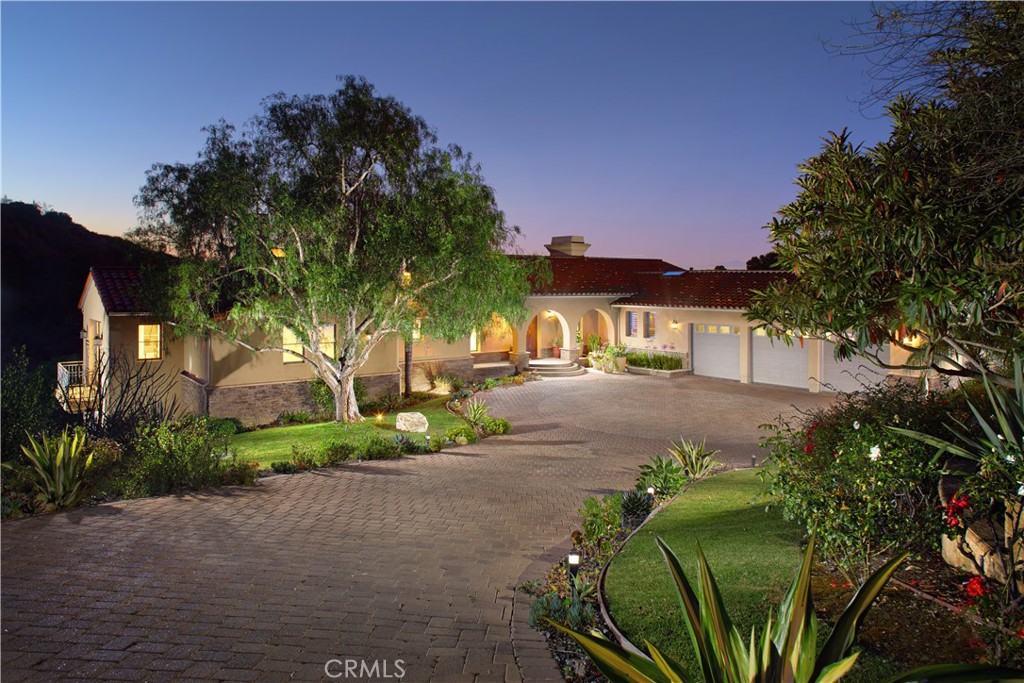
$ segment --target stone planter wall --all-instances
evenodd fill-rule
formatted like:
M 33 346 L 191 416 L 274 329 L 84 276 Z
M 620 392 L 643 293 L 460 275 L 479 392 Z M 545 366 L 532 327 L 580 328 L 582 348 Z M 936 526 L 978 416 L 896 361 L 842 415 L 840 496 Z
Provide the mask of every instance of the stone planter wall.
M 646 375 L 668 379 L 670 379 L 692 374 L 690 370 L 683 369 L 677 370 L 663 370 L 631 366 L 627 366 L 626 371 L 631 374 Z

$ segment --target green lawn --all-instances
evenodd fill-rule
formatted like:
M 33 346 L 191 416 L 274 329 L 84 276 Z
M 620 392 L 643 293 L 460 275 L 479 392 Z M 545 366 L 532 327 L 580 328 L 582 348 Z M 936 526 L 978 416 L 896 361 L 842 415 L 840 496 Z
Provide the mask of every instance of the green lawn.
M 732 621 L 747 639 L 753 625 L 760 635 L 770 608 L 775 611 L 803 555 L 799 545 L 803 532 L 798 525 L 784 521 L 777 512 L 766 512 L 762 501 L 755 501 L 762 487 L 752 469 L 724 473 L 694 485 L 640 531 L 613 561 L 607 574 L 606 585 L 611 614 L 619 627 L 632 642 L 642 647 L 645 638 L 689 666 L 694 680 L 700 680 L 673 582 L 653 539 L 659 534 L 677 554 L 692 585 L 697 585 L 696 544 L 699 540 L 714 574 Z M 895 672 L 887 661 L 864 654 L 852 674 L 842 679 L 850 683 L 882 681 Z
M 229 447 L 241 457 L 257 461 L 265 469 L 273 461 L 290 460 L 292 456 L 292 446 L 313 447 L 328 439 L 351 442 L 357 446 L 376 434 L 389 439 L 399 433 L 395 428 L 396 412 L 385 414 L 380 420 L 374 415 L 367 415 L 365 421 L 359 424 L 345 425 L 329 422 L 286 426 L 256 430 L 235 435 L 230 438 Z M 466 423 L 462 419 L 449 413 L 444 407 L 446 398 L 442 397 L 406 408 L 398 412 L 421 412 L 427 419 L 432 440 L 442 438 L 447 429 Z M 423 440 L 423 435 L 411 435 L 414 439 Z

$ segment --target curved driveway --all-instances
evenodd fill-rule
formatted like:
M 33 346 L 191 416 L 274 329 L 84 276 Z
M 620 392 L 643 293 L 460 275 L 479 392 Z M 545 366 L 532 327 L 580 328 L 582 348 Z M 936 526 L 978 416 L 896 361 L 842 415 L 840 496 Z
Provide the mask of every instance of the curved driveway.
M 513 655 L 510 637 L 514 584 L 555 559 L 578 518 L 576 512 L 583 498 L 632 486 L 639 465 L 679 435 L 707 439 L 729 462 L 748 466 L 757 444 L 757 426 L 782 412 L 824 403 L 829 399 L 802 392 L 691 377 L 670 381 L 647 377 L 591 374 L 574 379 L 552 379 L 487 392 L 493 413 L 511 419 L 513 434 L 441 453 L 263 480 L 259 487 L 132 501 L 2 524 L 2 672 L 4 683 L 25 680 L 324 680 L 327 660 L 340 680 L 393 680 L 404 670 L 404 681 L 511 681 L 543 679 L 555 670 L 535 646 Z

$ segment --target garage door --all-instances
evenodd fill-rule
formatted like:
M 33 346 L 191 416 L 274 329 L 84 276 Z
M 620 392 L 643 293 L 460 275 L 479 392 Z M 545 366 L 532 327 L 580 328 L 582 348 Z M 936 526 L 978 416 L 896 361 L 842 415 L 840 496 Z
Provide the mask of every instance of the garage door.
M 692 365 L 694 374 L 704 376 L 736 380 L 740 380 L 740 344 L 739 327 L 727 325 L 709 324 L 694 324 L 692 338 Z
M 824 383 L 823 390 L 848 393 L 881 383 L 887 377 L 887 372 L 866 358 L 860 357 L 855 357 L 849 360 L 837 360 L 834 355 L 834 345 L 830 342 L 823 342 L 824 364 Z M 879 355 L 883 362 L 889 362 L 889 347 L 887 343 L 880 351 Z
M 757 329 L 752 332 L 751 346 L 752 382 L 804 389 L 808 389 L 808 349 L 810 344 L 805 340 L 802 344 L 800 338 L 792 338 L 793 344 L 789 345 L 781 338 L 769 338 L 764 329 Z

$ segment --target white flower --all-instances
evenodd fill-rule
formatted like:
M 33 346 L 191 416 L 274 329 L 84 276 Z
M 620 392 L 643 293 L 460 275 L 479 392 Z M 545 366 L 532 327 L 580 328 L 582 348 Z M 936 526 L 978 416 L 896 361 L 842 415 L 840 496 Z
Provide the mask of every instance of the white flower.
M 1012 453 L 1008 453 L 1005 457 L 1006 461 L 1010 463 L 1015 463 L 1016 461 L 1016 457 Z
M 853 423 L 853 427 L 855 430 L 859 430 L 860 426 L 860 424 L 858 421 L 854 421 Z
M 1018 490 L 1018 495 L 1023 496 L 1024 496 L 1024 484 L 1022 484 Z
M 872 447 L 868 456 L 871 461 L 877 461 L 881 454 L 880 448 L 877 445 Z

